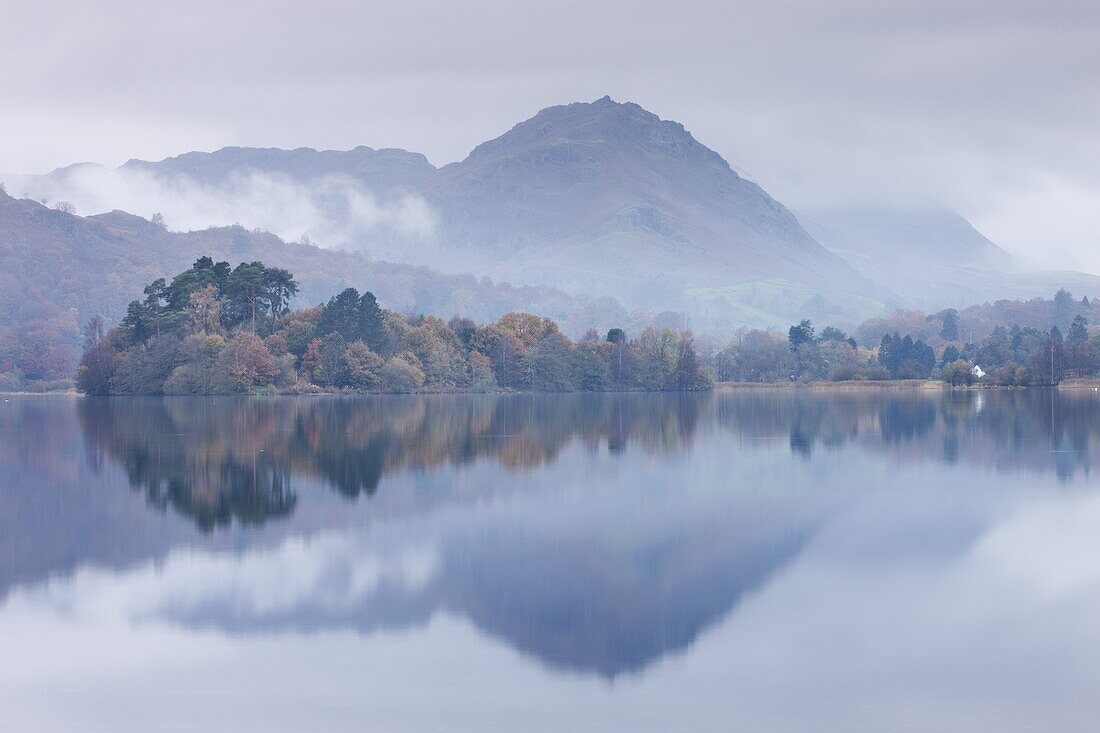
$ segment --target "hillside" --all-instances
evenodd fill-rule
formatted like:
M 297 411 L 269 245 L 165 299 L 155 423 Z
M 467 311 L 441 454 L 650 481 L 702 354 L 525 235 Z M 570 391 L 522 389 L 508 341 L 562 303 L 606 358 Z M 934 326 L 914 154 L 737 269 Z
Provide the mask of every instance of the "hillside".
M 929 310 L 965 306 L 1006 299 L 1026 299 L 1050 295 L 1061 287 L 1084 293 L 1100 293 L 1100 277 L 1078 272 L 1030 271 L 1022 266 L 1008 253 L 978 231 L 959 213 L 943 207 L 920 206 L 908 208 L 872 207 L 800 212 L 800 219 L 815 238 L 875 282 L 888 285 L 908 307 Z
M 617 297 L 631 307 L 683 310 L 708 324 L 779 325 L 808 309 L 820 318 L 852 323 L 880 312 L 889 295 L 811 237 L 790 211 L 755 184 L 737 175 L 722 157 L 697 141 L 682 125 L 662 119 L 636 105 L 604 100 L 548 108 L 497 138 L 478 146 L 465 160 L 436 170 L 419 154 L 396 150 L 323 151 L 228 148 L 212 153 L 189 153 L 157 162 L 131 161 L 118 171 L 153 175 L 158 180 L 191 191 L 193 181 L 208 186 L 226 186 L 252 174 L 275 174 L 317 192 L 326 217 L 352 216 L 347 206 L 326 199 L 344 195 L 321 182 L 342 175 L 374 193 L 382 203 L 405 194 L 424 203 L 433 220 L 432 237 L 406 237 L 393 230 L 334 227 L 340 235 L 321 243 L 369 253 L 377 259 L 423 265 L 454 273 L 472 272 L 518 283 L 553 285 L 575 294 Z M 29 184 L 54 200 L 66 199 L 63 171 Z M 164 213 L 172 225 L 172 201 Z M 239 184 L 231 192 L 240 199 Z
M 295 272 L 301 287 L 298 304 L 318 304 L 348 286 L 372 290 L 383 305 L 400 312 L 426 312 L 447 318 L 458 313 L 482 320 L 492 320 L 511 310 L 525 310 L 562 319 L 567 328 L 625 320 L 628 314 L 612 300 L 584 304 L 550 287 L 514 287 L 467 275 L 442 275 L 427 268 L 373 261 L 362 255 L 285 242 L 274 236 L 230 226 L 180 234 L 170 232 L 142 218 L 118 211 L 86 218 L 42 206 L 34 201 L 16 199 L 0 193 L 0 357 L 0 374 L 17 368 L 29 378 L 57 378 L 75 363 L 81 327 L 92 314 L 103 314 L 111 323 L 121 317 L 129 300 L 148 282 L 183 270 L 204 254 L 235 263 L 257 260 Z
M 496 139 L 478 146 L 464 161 L 443 167 L 424 195 L 440 212 L 442 240 L 491 274 L 527 281 L 550 281 L 581 289 L 598 287 L 633 298 L 692 287 L 719 287 L 757 280 L 781 279 L 807 286 L 849 292 L 871 288 L 848 264 L 817 243 L 784 206 L 766 194 L 759 186 L 738 176 L 721 156 L 698 142 L 678 123 L 663 120 L 635 104 L 619 104 L 606 97 L 598 101 L 548 108 Z
M 124 164 L 119 170 L 150 173 L 165 179 L 186 176 L 199 183 L 216 184 L 233 175 L 252 173 L 281 174 L 302 181 L 333 175 L 345 175 L 368 185 L 375 194 L 384 197 L 404 190 L 417 189 L 437 171 L 422 154 L 396 149 L 376 149 L 360 146 L 348 151 L 318 150 L 303 147 L 295 149 L 229 147 L 213 152 L 190 152 L 154 163 L 135 159 Z
M 956 213 L 941 207 L 867 207 L 793 213 L 754 183 L 738 175 L 719 154 L 700 143 L 679 123 L 662 119 L 639 106 L 605 99 L 550 107 L 473 150 L 464 160 L 436 169 L 423 155 L 402 150 L 359 147 L 348 151 L 232 147 L 210 153 L 192 152 L 155 162 L 132 160 L 114 172 L 74 165 L 45 176 L 18 178 L 18 190 L 49 201 L 72 200 L 82 213 L 116 207 L 148 216 L 160 210 L 172 229 L 238 222 L 292 239 L 305 237 L 326 247 L 454 274 L 469 273 L 519 284 L 549 285 L 575 296 L 613 296 L 629 308 L 684 312 L 697 330 L 728 334 L 737 327 L 778 327 L 803 317 L 849 326 L 900 307 L 934 310 L 1004 299 L 1048 295 L 1063 286 L 1078 292 L 1100 292 L 1100 278 L 1076 272 L 1029 272 Z

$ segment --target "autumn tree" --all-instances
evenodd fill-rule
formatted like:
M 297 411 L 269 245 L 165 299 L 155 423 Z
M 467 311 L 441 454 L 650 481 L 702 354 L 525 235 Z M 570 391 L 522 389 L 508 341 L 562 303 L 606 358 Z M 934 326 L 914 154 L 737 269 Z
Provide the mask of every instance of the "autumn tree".
M 386 362 L 382 369 L 381 376 L 381 385 L 384 392 L 407 393 L 419 391 L 424 385 L 424 374 L 414 354 L 406 352 L 391 358 Z
M 300 375 L 312 383 L 317 383 L 318 374 L 321 364 L 321 351 L 322 341 L 319 339 L 313 339 L 309 343 L 300 361 L 299 370 Z
M 203 287 L 192 292 L 189 297 L 186 311 L 191 333 L 216 335 L 224 333 L 222 322 L 222 302 L 218 299 L 216 285 L 208 284 Z
M 347 372 L 347 381 L 349 386 L 359 390 L 372 390 L 378 386 L 384 361 L 381 357 L 374 352 L 362 341 L 356 341 L 348 345 L 344 355 Z
M 247 392 L 259 387 L 271 385 L 280 373 L 275 359 L 258 336 L 250 332 L 241 332 L 228 342 L 217 357 L 217 366 L 225 383 L 232 391 Z

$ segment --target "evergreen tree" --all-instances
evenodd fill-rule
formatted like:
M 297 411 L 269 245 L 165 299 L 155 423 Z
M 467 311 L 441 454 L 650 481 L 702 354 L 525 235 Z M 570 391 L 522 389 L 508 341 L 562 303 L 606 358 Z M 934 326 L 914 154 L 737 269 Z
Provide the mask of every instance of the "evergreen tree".
M 1054 298 L 1053 309 L 1053 325 L 1062 331 L 1068 330 L 1072 317 L 1073 299 L 1071 294 L 1062 287 L 1056 294 Z
M 942 325 L 939 336 L 946 341 L 955 341 L 959 339 L 958 326 L 958 312 L 953 309 L 949 309 L 943 312 Z
M 1073 344 L 1084 344 L 1088 339 L 1087 321 L 1082 315 L 1077 315 L 1073 320 L 1068 332 L 1067 338 L 1067 342 Z
M 322 338 L 334 333 L 339 335 L 347 342 L 358 340 L 361 332 L 361 296 L 357 289 L 349 287 L 329 300 L 317 321 L 317 332 Z M 373 346 L 368 342 L 368 346 Z
M 227 278 L 223 296 L 227 299 L 227 306 L 223 312 L 229 327 L 249 323 L 252 331 L 256 332 L 258 323 L 264 314 L 267 279 L 264 266 L 260 262 L 240 263 Z
M 357 336 L 369 346 L 372 351 L 381 354 L 386 352 L 386 337 L 381 310 L 373 293 L 368 291 L 363 293 L 359 300 L 359 328 Z
M 792 350 L 797 350 L 799 346 L 805 343 L 811 343 L 814 339 L 814 329 L 810 320 L 804 319 L 798 325 L 790 327 L 788 334 L 789 343 Z

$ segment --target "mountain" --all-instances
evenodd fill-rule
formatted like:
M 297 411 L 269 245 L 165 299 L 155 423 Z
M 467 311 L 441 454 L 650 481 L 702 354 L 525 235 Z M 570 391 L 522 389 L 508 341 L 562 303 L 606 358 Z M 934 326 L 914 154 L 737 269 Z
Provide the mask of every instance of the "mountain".
M 848 502 L 846 490 L 804 491 L 789 482 L 761 491 L 693 491 L 689 498 L 669 488 L 680 472 L 655 468 L 644 460 L 658 437 L 665 451 L 721 436 L 714 412 L 736 421 L 727 437 L 769 438 L 788 431 L 797 417 L 790 411 L 742 409 L 751 395 L 724 395 L 720 411 L 708 396 L 600 395 L 509 396 L 494 400 L 466 400 L 460 409 L 427 396 L 352 402 L 344 400 L 270 401 L 261 406 L 238 400 L 17 400 L 0 414 L 0 466 L 0 599 L 46 582 L 61 583 L 87 568 L 124 575 L 156 563 L 170 581 L 180 569 L 179 552 L 202 553 L 212 565 L 265 562 L 289 541 L 303 545 L 312 584 L 287 575 L 285 603 L 239 603 L 254 585 L 218 582 L 189 573 L 198 602 L 170 606 L 173 624 L 245 633 L 371 633 L 421 627 L 442 613 L 466 619 L 482 633 L 551 667 L 613 679 L 682 652 L 780 574 Z M 609 490 L 579 492 L 574 448 L 609 440 L 625 465 L 606 478 Z M 406 583 L 397 575 L 365 584 L 349 569 L 430 546 L 431 570 Z M 774 475 L 774 451 L 751 439 L 734 461 L 761 476 Z M 270 505 L 255 484 L 258 474 L 283 476 L 295 501 Z M 423 473 L 446 475 L 455 466 L 466 480 L 424 486 Z M 348 494 L 343 487 L 371 478 L 369 493 Z M 51 461 L 27 460 L 45 442 L 51 446 Z M 539 480 L 499 480 L 537 468 Z M 234 450 L 210 453 L 214 437 L 233 444 Z
M 422 154 L 396 149 L 376 149 L 360 146 L 348 151 L 318 150 L 303 147 L 295 149 L 226 147 L 215 152 L 191 152 L 154 163 L 133 159 L 122 166 L 120 171 L 148 173 L 167 180 L 184 175 L 199 183 L 218 184 L 232 176 L 253 173 L 286 175 L 302 182 L 333 175 L 343 175 L 367 184 L 375 194 L 384 197 L 421 187 L 437 170 Z
M 423 193 L 440 212 L 441 239 L 486 272 L 521 281 L 550 281 L 574 288 L 602 287 L 630 297 L 652 297 L 653 289 L 720 288 L 751 281 L 780 279 L 812 287 L 849 292 L 869 290 L 871 286 L 844 261 L 817 243 L 786 208 L 753 183 L 738 176 L 721 156 L 700 143 L 678 123 L 663 120 L 635 104 L 619 104 L 606 97 L 598 101 L 547 108 L 496 139 L 478 146 L 464 161 L 444 167 Z
M 800 212 L 800 219 L 815 238 L 875 282 L 886 285 L 899 296 L 905 306 L 932 311 L 950 307 L 961 307 L 1004 299 L 1048 298 L 1061 287 L 1082 294 L 1100 293 L 1100 277 L 1078 272 L 1054 271 L 1032 271 L 1022 266 L 1008 253 L 978 231 L 961 214 L 940 206 L 866 207 Z
M 437 224 L 430 240 L 419 241 L 376 230 L 336 244 L 383 259 L 430 266 L 453 273 L 472 272 L 518 283 L 553 285 L 574 293 L 615 296 L 634 307 L 691 311 L 696 324 L 778 326 L 803 315 L 849 323 L 880 312 L 889 295 L 811 237 L 791 212 L 754 183 L 739 176 L 720 155 L 698 142 L 681 124 L 662 119 L 632 103 L 623 104 L 605 99 L 548 108 L 499 137 L 476 147 L 465 160 L 435 170 L 422 155 L 396 150 L 325 151 L 228 148 L 212 153 L 190 153 L 158 162 L 130 161 L 120 171 L 141 172 L 169 182 L 187 179 L 217 186 L 252 173 L 276 174 L 310 186 L 332 175 L 348 176 L 384 200 L 411 193 L 427 205 Z
M 1081 293 L 1100 293 L 1100 277 L 1066 272 L 1030 273 L 955 212 L 941 207 L 856 208 L 795 214 L 693 137 L 681 124 L 663 119 L 635 104 L 604 99 L 547 108 L 496 138 L 477 146 L 465 159 L 436 169 L 423 155 L 402 150 L 359 147 L 349 151 L 233 147 L 209 153 L 192 152 L 155 162 L 132 160 L 113 172 L 80 165 L 17 181 L 37 199 L 71 200 L 81 212 L 121 207 L 148 216 L 161 210 L 170 226 L 190 228 L 235 221 L 291 239 L 306 237 L 327 247 L 454 274 L 469 273 L 515 283 L 553 286 L 571 294 L 612 295 L 631 308 L 685 312 L 695 329 L 724 335 L 739 327 L 782 327 L 801 318 L 848 327 L 896 308 L 940 309 L 1003 299 L 1048 296 L 1062 286 Z

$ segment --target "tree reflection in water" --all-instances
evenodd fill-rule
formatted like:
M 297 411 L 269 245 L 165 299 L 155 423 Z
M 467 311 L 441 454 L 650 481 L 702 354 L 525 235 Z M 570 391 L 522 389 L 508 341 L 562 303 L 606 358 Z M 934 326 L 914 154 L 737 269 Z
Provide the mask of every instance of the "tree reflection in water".
M 1052 470 L 1063 478 L 1091 466 L 1091 448 L 1100 432 L 1097 396 L 1039 390 L 972 392 L 799 392 L 751 391 L 710 395 L 668 394 L 274 398 L 192 398 L 82 399 L 78 414 L 88 447 L 124 467 L 131 485 L 144 491 L 153 507 L 171 507 L 207 530 L 233 522 L 256 524 L 291 513 L 296 505 L 295 479 L 319 480 L 347 498 L 373 495 L 388 472 L 461 465 L 487 458 L 518 471 L 553 463 L 570 442 L 615 454 L 631 449 L 672 454 L 688 450 L 697 432 L 715 430 L 750 439 L 786 437 L 792 451 L 803 456 L 853 442 L 868 450 L 892 452 L 900 459 L 957 461 Z
M 30 547 L 33 560 L 0 564 L 0 586 L 55 574 L 101 556 L 122 564 L 153 557 L 166 559 L 153 586 L 162 590 L 161 611 L 176 623 L 244 632 L 352 628 L 364 633 L 426 624 L 440 610 L 466 618 L 484 633 L 552 666 L 614 677 L 686 648 L 806 552 L 835 518 L 878 486 L 915 489 L 899 507 L 921 506 L 921 491 L 948 488 L 986 496 L 1005 487 L 1063 485 L 1012 475 L 1033 472 L 1066 478 L 1089 471 L 1100 429 L 1100 400 L 1095 395 L 1045 391 L 935 392 L 820 392 L 802 390 L 681 395 L 667 394 L 383 397 L 82 399 L 75 403 L 81 429 L 72 426 L 72 412 L 29 403 L 0 430 L 13 437 L 0 451 L 18 467 L 8 490 L 14 510 L 0 520 L 9 558 Z M 184 517 L 207 533 L 198 538 L 186 523 L 159 522 L 137 502 L 111 503 L 112 490 L 89 503 L 83 476 L 64 483 L 68 492 L 17 489 L 40 475 L 33 441 L 39 441 L 72 469 L 80 433 L 94 467 L 119 466 L 126 478 L 103 471 L 104 485 L 138 488 L 151 505 Z M 934 526 L 933 548 L 966 547 L 985 527 L 984 518 L 951 511 Z M 428 558 L 415 583 L 385 572 L 372 584 L 359 582 L 362 568 L 401 566 L 404 557 Z M 229 524 L 257 524 L 271 518 L 263 532 L 222 531 Z M 947 471 L 907 471 L 905 463 L 941 463 Z M 181 545 L 206 547 L 208 554 L 173 551 Z M 271 584 L 278 584 L 280 603 L 269 605 Z M 509 501 L 488 501 L 510 491 Z
M 709 397 L 702 395 L 568 395 L 491 397 L 249 398 L 231 399 L 190 398 L 84 399 L 79 404 L 79 419 L 89 448 L 123 466 L 133 487 L 143 489 L 153 507 L 170 507 L 193 519 L 204 531 L 232 522 L 257 523 L 292 512 L 296 503 L 294 477 L 319 479 L 347 498 L 373 495 L 386 472 L 464 464 L 487 456 L 517 471 L 552 462 L 574 438 L 593 449 L 605 444 L 612 453 L 633 442 L 646 451 L 679 452 L 689 443 Z

